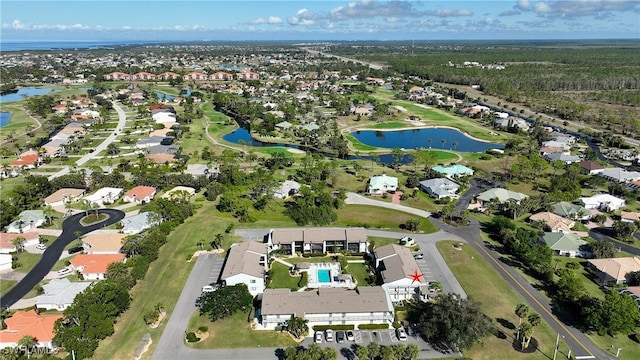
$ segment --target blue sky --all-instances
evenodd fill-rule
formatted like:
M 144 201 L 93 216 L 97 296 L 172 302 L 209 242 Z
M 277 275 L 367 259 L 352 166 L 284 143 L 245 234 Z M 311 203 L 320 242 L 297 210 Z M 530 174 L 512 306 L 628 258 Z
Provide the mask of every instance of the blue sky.
M 267 0 L 205 1 L 146 0 L 72 1 L 47 0 L 1 0 L 0 5 L 0 40 L 4 42 L 21 41 L 155 40 L 160 41 L 201 40 L 412 40 L 543 39 L 592 39 L 623 38 L 640 39 L 640 0 L 505 0 L 483 1 L 479 0 L 453 1 L 356 0 L 350 1 L 316 0 L 292 1 Z

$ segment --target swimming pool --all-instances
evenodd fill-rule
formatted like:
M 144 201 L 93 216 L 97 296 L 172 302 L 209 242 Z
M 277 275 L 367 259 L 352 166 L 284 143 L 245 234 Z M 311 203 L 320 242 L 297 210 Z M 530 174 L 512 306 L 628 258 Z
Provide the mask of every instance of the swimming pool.
M 329 283 L 331 282 L 330 271 L 331 270 L 325 269 L 321 270 L 317 270 L 318 282 L 321 283 Z

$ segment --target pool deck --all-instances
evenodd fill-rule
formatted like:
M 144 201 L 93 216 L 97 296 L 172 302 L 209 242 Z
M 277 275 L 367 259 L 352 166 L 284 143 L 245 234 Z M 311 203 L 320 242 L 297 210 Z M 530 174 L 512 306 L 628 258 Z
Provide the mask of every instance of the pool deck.
M 352 288 L 356 285 L 351 281 L 341 281 L 337 278 L 342 274 L 340 264 L 336 262 L 328 262 L 324 263 L 311 263 L 309 269 L 304 271 L 307 271 L 308 281 L 307 288 L 336 287 Z M 329 271 L 329 282 L 320 281 L 318 277 L 318 271 L 324 271 Z

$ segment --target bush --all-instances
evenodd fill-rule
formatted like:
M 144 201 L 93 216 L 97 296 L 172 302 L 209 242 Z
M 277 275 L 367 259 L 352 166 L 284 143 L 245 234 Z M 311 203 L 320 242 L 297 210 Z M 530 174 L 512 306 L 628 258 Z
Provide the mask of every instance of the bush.
M 331 329 L 335 331 L 344 330 L 354 330 L 354 325 L 317 325 L 313 327 L 314 332 L 315 331 L 324 331 L 328 329 Z
M 389 328 L 388 324 L 362 324 L 358 326 L 358 329 L 363 330 L 368 330 L 385 329 L 389 329 Z
M 22 267 L 22 263 L 17 261 L 14 261 L 12 264 L 12 269 L 14 269 Z
M 571 269 L 577 269 L 581 266 L 579 264 L 574 262 L 571 262 L 566 264 L 566 268 Z
M 301 276 L 298 282 L 297 286 L 300 288 L 301 288 L 307 285 L 308 281 L 308 276 L 306 271 L 302 271 L 304 272 L 301 272 Z
M 208 327 L 206 326 L 200 326 L 198 329 L 199 331 L 205 333 L 203 332 L 208 332 Z
M 159 314 L 157 311 L 153 310 L 149 311 L 150 312 L 145 313 L 143 317 L 145 324 L 149 325 L 155 323 L 159 318 Z
M 194 332 L 188 332 L 186 338 L 187 342 L 192 343 L 198 342 L 201 339 L 197 337 Z
M 193 252 L 189 253 L 188 253 L 186 257 L 186 260 L 189 261 L 193 258 Z

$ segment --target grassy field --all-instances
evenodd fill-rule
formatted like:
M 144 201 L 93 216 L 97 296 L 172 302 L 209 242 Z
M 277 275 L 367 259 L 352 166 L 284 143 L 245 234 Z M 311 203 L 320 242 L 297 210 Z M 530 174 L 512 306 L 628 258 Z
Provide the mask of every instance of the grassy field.
M 101 342 L 93 358 L 98 359 L 119 359 L 132 358 L 135 350 L 140 340 L 145 333 L 150 333 L 153 341 L 150 350 L 143 355 L 141 359 L 149 359 L 166 325 L 166 319 L 157 329 L 151 329 L 146 326 L 143 320 L 143 314 L 157 304 L 162 303 L 167 310 L 167 320 L 171 314 L 188 276 L 195 262 L 187 262 L 186 257 L 197 250 L 197 241 L 204 237 L 212 237 L 217 233 L 222 233 L 230 221 L 214 216 L 213 203 L 205 203 L 202 209 L 171 233 L 168 237 L 167 242 L 160 250 L 159 257 L 150 267 L 144 280 L 140 281 L 131 292 L 133 300 L 129 309 L 121 317 L 116 324 L 114 335 Z M 223 244 L 227 248 L 233 240 L 231 236 L 227 235 Z
M 275 260 L 270 267 L 270 280 L 268 288 L 287 288 L 296 291 L 302 287 L 297 285 L 299 284 L 301 277 L 300 275 L 294 276 L 289 275 L 289 268 L 285 265 Z
M 18 283 L 18 281 L 14 280 L 4 280 L 0 281 L 0 296 L 4 296 L 12 287 Z
M 188 327 L 188 331 L 197 331 L 199 327 L 204 326 L 208 327 L 209 336 L 201 342 L 187 345 L 197 349 L 249 348 L 262 347 L 286 347 L 298 344 L 286 333 L 282 333 L 274 331 L 261 331 L 253 330 L 250 323 L 247 320 L 248 315 L 246 313 L 238 312 L 231 317 L 213 322 L 203 317 L 200 317 L 196 310 L 190 319 Z M 266 358 L 273 354 L 265 354 Z
M 337 224 L 340 226 L 361 226 L 375 228 L 391 229 L 395 231 L 401 231 L 400 225 L 405 223 L 410 219 L 416 219 L 420 221 L 419 231 L 422 233 L 431 233 L 437 231 L 437 228 L 427 219 L 414 215 L 390 209 L 383 208 L 364 205 L 346 205 L 341 209 L 337 210 L 339 219 Z
M 524 299 L 499 276 L 471 247 L 466 245 L 460 251 L 453 248 L 455 241 L 442 241 L 437 244 L 438 249 L 469 297 L 479 304 L 482 311 L 491 318 L 494 324 L 507 338 L 502 338 L 492 335 L 486 338 L 483 345 L 477 345 L 465 352 L 465 356 L 477 360 L 496 358 L 496 354 L 500 354 L 500 358 L 517 360 L 522 359 L 551 359 L 555 342 L 555 334 L 550 326 L 544 322 L 534 329 L 534 337 L 538 343 L 538 350 L 531 354 L 524 354 L 514 349 L 512 343 L 515 335 L 514 330 L 518 323 L 518 319 L 514 312 L 516 305 L 520 303 L 525 303 Z M 566 357 L 567 346 L 561 341 L 559 358 Z
M 391 121 L 393 122 L 385 122 L 376 124 L 370 127 L 374 129 L 388 129 L 405 128 L 410 126 L 411 125 L 404 122 Z

